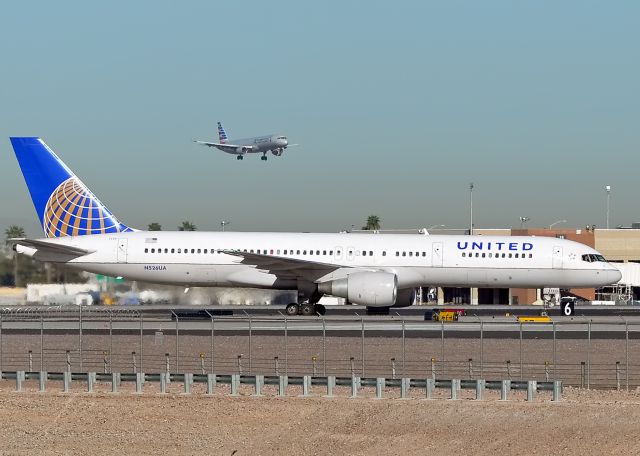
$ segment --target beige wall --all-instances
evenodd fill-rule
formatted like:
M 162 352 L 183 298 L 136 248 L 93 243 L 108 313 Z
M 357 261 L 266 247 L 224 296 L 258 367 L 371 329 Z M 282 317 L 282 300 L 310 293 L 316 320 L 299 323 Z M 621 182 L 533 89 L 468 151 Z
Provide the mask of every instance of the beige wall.
M 640 230 L 632 229 L 595 229 L 595 249 L 604 255 L 608 260 L 621 261 L 640 261 Z

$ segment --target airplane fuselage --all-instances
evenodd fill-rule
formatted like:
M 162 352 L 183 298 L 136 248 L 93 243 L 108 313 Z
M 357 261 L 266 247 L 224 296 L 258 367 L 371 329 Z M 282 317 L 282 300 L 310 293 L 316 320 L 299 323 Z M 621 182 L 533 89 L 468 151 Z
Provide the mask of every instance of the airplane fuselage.
M 317 283 L 343 278 L 358 271 L 384 271 L 397 275 L 398 289 L 432 285 L 456 287 L 525 288 L 552 287 L 570 288 L 603 286 L 616 282 L 621 275 L 617 269 L 605 261 L 586 261 L 598 254 L 594 249 L 576 242 L 548 237 L 363 234 L 199 232 L 138 232 L 55 238 L 45 240 L 90 250 L 94 252 L 75 258 L 25 248 L 21 251 L 43 261 L 63 262 L 72 267 L 90 272 L 161 284 L 188 286 L 227 286 L 290 289 L 296 288 L 299 281 L 254 265 L 242 264 L 242 257 L 225 253 L 230 251 L 303 261 L 335 266 L 332 271 L 313 280 Z

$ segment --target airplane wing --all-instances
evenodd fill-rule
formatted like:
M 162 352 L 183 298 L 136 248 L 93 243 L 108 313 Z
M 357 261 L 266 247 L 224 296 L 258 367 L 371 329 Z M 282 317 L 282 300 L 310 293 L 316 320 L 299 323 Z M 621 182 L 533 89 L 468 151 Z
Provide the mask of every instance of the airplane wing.
M 94 251 L 72 246 L 41 240 L 35 240 L 23 238 L 15 238 L 7 240 L 10 245 L 21 245 L 27 247 L 34 248 L 39 251 L 57 254 L 63 254 L 77 257 L 86 255 L 94 252 Z
M 244 153 L 251 152 L 254 146 L 246 145 L 236 145 L 225 143 L 218 143 L 202 141 L 193 141 L 201 145 L 204 145 L 210 147 L 215 147 L 225 152 L 232 154 L 240 154 L 239 149 Z
M 314 281 L 323 276 L 336 270 L 345 267 L 337 265 L 305 260 L 296 259 L 270 255 L 251 253 L 233 250 L 224 250 L 221 252 L 240 258 L 238 262 L 242 264 L 253 265 L 258 269 L 263 270 L 282 278 L 303 278 L 310 281 Z

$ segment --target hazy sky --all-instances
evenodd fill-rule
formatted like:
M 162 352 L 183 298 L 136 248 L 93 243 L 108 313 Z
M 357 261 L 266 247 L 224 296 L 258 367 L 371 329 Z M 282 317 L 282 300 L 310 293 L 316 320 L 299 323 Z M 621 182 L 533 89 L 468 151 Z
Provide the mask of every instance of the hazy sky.
M 605 225 L 605 185 L 612 185 L 611 226 L 640 221 L 637 179 L 640 162 L 640 5 L 638 1 L 360 1 L 155 2 L 4 2 L 0 25 L 0 177 L 0 229 L 17 222 L 31 235 L 40 235 L 37 218 L 9 142 L 8 136 L 40 135 L 124 224 L 144 229 L 153 220 L 172 230 L 183 220 L 191 220 L 201 229 L 219 230 L 221 220 L 231 220 L 230 230 L 333 231 L 362 225 L 368 214 L 379 214 L 384 229 L 444 224 L 451 228 L 468 226 L 469 182 L 474 182 L 474 211 L 476 227 L 519 226 L 519 216 L 531 217 L 530 226 L 543 226 L 565 218 L 568 226 Z M 222 119 L 230 138 L 280 132 L 301 145 L 263 163 L 255 154 L 238 163 L 233 156 L 194 144 L 193 139 L 217 140 L 215 122 Z

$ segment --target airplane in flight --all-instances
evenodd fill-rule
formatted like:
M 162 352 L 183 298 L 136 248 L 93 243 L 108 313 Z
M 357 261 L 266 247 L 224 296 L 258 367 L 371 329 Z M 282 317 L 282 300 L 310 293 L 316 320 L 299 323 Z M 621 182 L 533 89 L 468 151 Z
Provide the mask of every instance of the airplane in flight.
M 243 160 L 245 154 L 250 153 L 263 153 L 261 160 L 266 161 L 269 150 L 276 156 L 281 156 L 288 147 L 296 146 L 298 144 L 289 144 L 286 136 L 280 135 L 268 135 L 242 139 L 234 140 L 229 140 L 221 122 L 217 122 L 218 128 L 219 142 L 193 141 L 199 144 L 216 148 L 230 154 L 236 155 L 238 160 Z
M 55 263 L 89 272 L 154 283 L 178 285 L 186 288 L 198 286 L 248 287 L 289 290 L 298 289 L 298 300 L 287 305 L 286 311 L 288 315 L 324 313 L 325 308 L 317 303 L 324 294 L 345 298 L 351 303 L 367 306 L 368 310 L 382 313 L 393 307 L 403 307 L 412 305 L 416 287 L 425 286 L 520 288 L 596 288 L 620 281 L 621 273 L 592 248 L 573 241 L 549 237 L 399 234 L 215 232 L 175 232 L 135 230 L 120 222 L 39 137 L 12 137 L 11 141 L 44 232 L 44 239 L 12 239 L 14 251 L 42 261 Z

